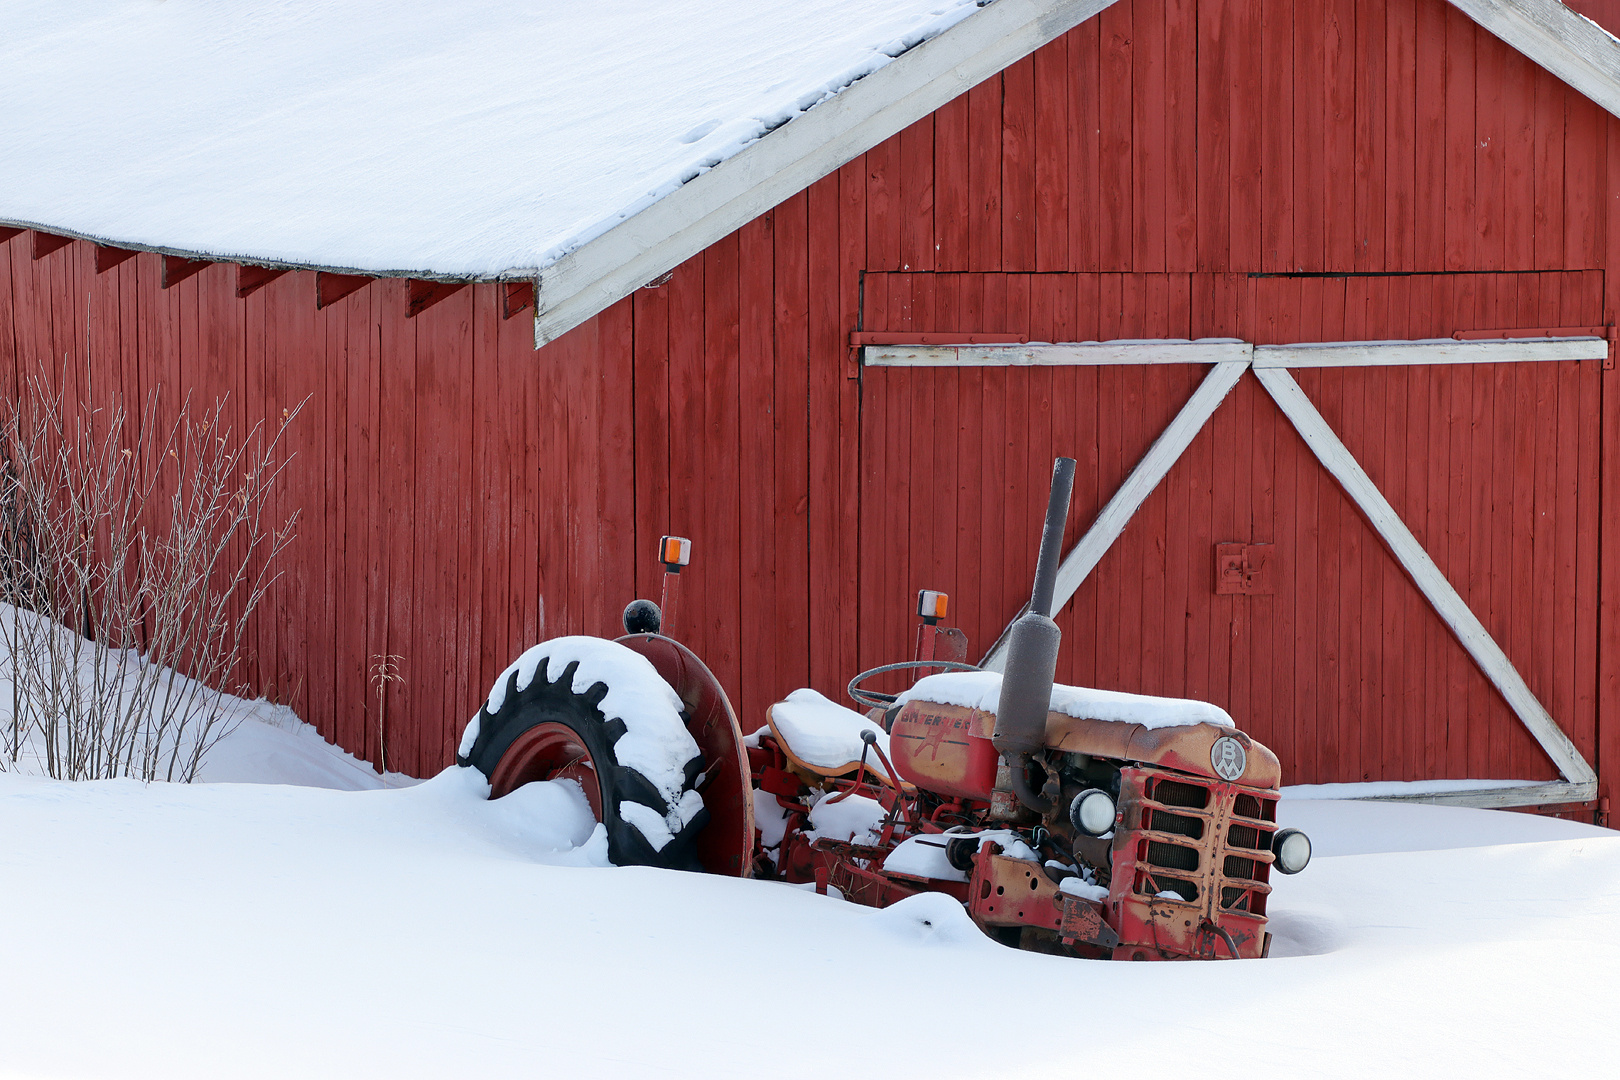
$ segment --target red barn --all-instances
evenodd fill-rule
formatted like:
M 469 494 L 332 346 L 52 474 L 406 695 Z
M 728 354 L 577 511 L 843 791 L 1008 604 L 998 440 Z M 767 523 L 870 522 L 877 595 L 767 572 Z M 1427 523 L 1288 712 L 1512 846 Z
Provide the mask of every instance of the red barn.
M 157 382 L 239 401 L 244 425 L 309 396 L 286 498 L 303 509 L 302 536 L 256 629 L 256 690 L 283 697 L 334 741 L 377 760 L 378 719 L 366 672 L 373 656 L 401 655 L 403 680 L 388 686 L 389 760 L 419 774 L 442 768 L 492 677 L 530 642 L 565 632 L 613 634 L 626 601 L 658 590 L 652 542 L 666 532 L 693 538 L 678 633 L 708 660 L 752 727 L 770 701 L 803 684 L 835 696 L 858 669 L 908 656 L 916 590 L 945 589 L 976 656 L 989 652 L 1027 595 L 1050 461 L 1062 453 L 1081 462 L 1063 577 L 1061 681 L 1216 701 L 1283 758 L 1288 783 L 1396 782 L 1402 797 L 1601 811 L 1620 766 L 1620 380 L 1611 355 L 1620 268 L 1620 41 L 1553 0 L 999 0 L 923 17 L 874 52 L 791 28 L 729 45 L 761 61 L 748 78 L 812 52 L 807 93 L 780 114 L 723 113 L 668 142 L 725 143 L 660 189 L 518 265 L 471 242 L 507 219 L 446 216 L 442 230 L 397 228 L 414 174 L 350 209 L 358 228 L 311 227 L 296 211 L 324 194 L 274 187 L 291 212 L 260 212 L 258 190 L 188 195 L 226 208 L 213 225 L 173 214 L 169 189 L 212 159 L 169 152 L 110 174 L 92 145 L 8 146 L 8 176 L 50 178 L 0 202 L 0 367 L 8 381 L 44 357 L 71 357 L 96 386 L 138 395 Z M 619 183 L 613 148 L 574 162 L 568 142 L 544 148 L 591 189 Z M 806 15 L 884 40 L 870 5 L 830 0 Z M 1575 7 L 1617 26 L 1615 4 L 1589 0 Z M 76 188 L 76 161 L 108 191 Z

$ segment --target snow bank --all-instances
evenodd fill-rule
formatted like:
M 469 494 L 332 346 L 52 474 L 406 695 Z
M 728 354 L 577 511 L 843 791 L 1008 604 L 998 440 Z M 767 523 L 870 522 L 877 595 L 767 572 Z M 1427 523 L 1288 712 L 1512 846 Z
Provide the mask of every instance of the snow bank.
M 1205 723 L 1234 727 L 1232 719 L 1222 708 L 1203 701 L 1158 697 L 1054 684 L 1050 711 L 1077 718 L 1139 724 L 1149 729 Z M 999 703 L 1002 675 L 994 671 L 942 673 L 925 677 L 897 697 L 896 705 L 915 699 L 954 705 L 994 713 Z
M 767 882 L 634 868 L 605 868 L 605 834 L 582 819 L 578 791 L 538 783 L 492 803 L 476 770 L 454 769 L 411 790 L 355 792 L 230 784 L 64 783 L 0 775 L 0 881 L 9 933 L 0 988 L 0 1075 L 186 1079 L 239 1075 L 405 1079 L 476 1075 L 704 1078 L 769 1070 L 791 1080 L 825 1076 L 829 1054 L 871 1073 L 954 1078 L 1006 1073 L 1005 1039 L 897 1038 L 892 1025 L 873 1024 L 873 996 L 846 987 L 852 962 L 923 987 L 1018 987 L 1018 998 L 1109 1036 L 1085 1042 L 1087 1072 L 1140 1072 L 1145 1046 L 1162 1056 L 1209 1045 L 1210 1032 L 1260 1031 L 1254 1053 L 1194 1052 L 1200 1076 L 1253 1080 L 1257 1063 L 1272 1077 L 1451 1077 L 1483 1080 L 1544 1074 L 1607 1076 L 1620 1047 L 1612 1013 L 1620 982 L 1620 839 L 1610 832 L 1501 812 L 1410 805 L 1283 801 L 1282 814 L 1309 813 L 1318 854 L 1305 874 L 1273 880 L 1271 960 L 1239 963 L 1114 965 L 1017 952 L 988 940 L 949 896 L 927 893 L 879 911 Z M 1346 836 L 1459 835 L 1513 838 L 1525 820 L 1563 838 L 1432 851 L 1328 855 L 1338 814 L 1388 813 L 1375 827 L 1346 816 Z M 717 1015 L 751 1015 L 786 992 L 793 1009 L 732 1032 L 727 1069 L 691 1041 Z M 1018 1045 L 1019 1072 L 1073 1072 L 1074 1040 L 1030 1037 Z M 825 1033 L 823 1052 L 800 1052 L 804 1032 Z
M 193 702 L 193 713 L 181 715 L 187 730 L 181 738 L 180 756 L 188 756 L 208 710 L 218 716 L 207 737 L 219 739 L 205 754 L 195 777 L 198 782 L 229 782 L 302 785 L 345 790 L 408 786 L 418 781 L 395 772 L 381 777 L 370 764 L 327 742 L 314 727 L 300 720 L 289 708 L 264 699 L 250 700 L 195 688 L 191 680 L 174 674 L 175 697 Z M 52 631 L 64 640 L 58 655 L 80 655 L 79 678 L 86 687 L 93 683 L 93 645 L 68 628 L 39 626 L 47 620 L 33 612 L 0 602 L 0 728 L 9 727 L 13 716 L 14 668 L 10 650 L 16 620 L 31 620 L 35 625 L 24 637 Z M 30 776 L 46 774 L 45 756 L 36 731 L 25 741 L 18 762 L 0 762 L 0 767 Z M 112 651 L 103 670 L 110 678 L 145 664 L 145 658 L 131 650 Z M 172 737 L 164 745 L 173 747 Z
M 835 768 L 860 760 L 866 747 L 860 734 L 870 730 L 876 737 L 876 745 L 886 757 L 890 752 L 888 734 L 877 724 L 858 713 L 837 704 L 814 690 L 805 688 L 796 690 L 770 708 L 770 719 L 775 730 L 801 760 L 822 768 Z M 880 775 L 888 776 L 877 753 L 866 753 L 867 767 Z
M 338 268 L 486 276 L 538 270 L 976 10 L 975 0 L 708 0 L 666 5 L 607 0 L 590 3 L 399 0 L 389 5 L 237 0 L 63 4 L 41 0 L 10 0 L 0 13 L 0 221 L 53 226 L 105 240 Z

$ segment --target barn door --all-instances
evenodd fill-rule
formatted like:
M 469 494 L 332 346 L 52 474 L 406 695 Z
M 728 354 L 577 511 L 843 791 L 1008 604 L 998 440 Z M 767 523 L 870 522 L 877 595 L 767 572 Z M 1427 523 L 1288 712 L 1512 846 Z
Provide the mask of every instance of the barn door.
M 860 646 L 863 667 L 908 656 L 915 590 L 945 589 L 976 656 L 987 651 L 1027 597 L 1051 458 L 1062 453 L 1080 461 L 1058 620 L 1065 633 L 1058 678 L 1090 686 L 1215 700 L 1284 759 L 1288 783 L 1408 782 L 1404 795 L 1493 806 L 1591 799 L 1596 673 L 1597 378 L 1606 344 L 1594 340 L 1281 348 L 1179 343 L 962 349 L 869 349 L 863 371 Z

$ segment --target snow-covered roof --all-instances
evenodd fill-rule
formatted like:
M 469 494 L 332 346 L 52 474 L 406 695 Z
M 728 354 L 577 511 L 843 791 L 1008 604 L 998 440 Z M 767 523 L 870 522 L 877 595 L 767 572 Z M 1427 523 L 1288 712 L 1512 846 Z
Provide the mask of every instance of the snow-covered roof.
M 461 279 L 536 278 L 536 345 L 556 337 L 942 104 L 1117 1 L 1094 0 L 590 0 L 328 3 L 317 0 L 111 0 L 77 4 L 7 0 L 0 20 L 0 222 L 174 254 L 402 276 Z M 1620 40 L 1556 0 L 1452 0 L 1482 26 L 1620 117 Z
M 8 0 L 0 16 L 0 220 L 132 245 L 212 256 L 366 271 L 476 277 L 528 276 L 757 140 L 769 131 L 975 12 L 976 0 L 590 0 L 331 3 L 320 0 L 181 0 L 60 4 L 51 0 Z

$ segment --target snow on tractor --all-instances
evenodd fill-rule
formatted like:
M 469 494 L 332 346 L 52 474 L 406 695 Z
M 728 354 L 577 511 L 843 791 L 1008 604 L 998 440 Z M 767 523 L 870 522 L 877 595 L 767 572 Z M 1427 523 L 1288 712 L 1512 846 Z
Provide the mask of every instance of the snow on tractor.
M 624 612 L 627 635 L 616 640 L 567 636 L 531 648 L 503 674 L 464 734 L 457 760 L 485 773 L 494 799 L 536 780 L 576 782 L 607 835 L 612 862 L 784 880 L 879 908 L 924 891 L 951 894 L 990 937 L 1024 949 L 1084 957 L 1140 960 L 1265 957 L 1270 947 L 1265 918 L 1271 871 L 1296 874 L 1310 859 L 1306 835 L 1276 826 L 1280 765 L 1274 753 L 1236 728 L 1224 710 L 1207 703 L 1053 685 L 1060 633 L 1049 614 L 1075 462 L 1060 458 L 1056 464 L 1031 603 L 1010 630 L 1005 675 L 957 662 L 966 650 L 961 631 L 943 629 L 944 594 L 921 593 L 918 658 L 858 674 L 848 692 L 869 710 L 864 716 L 807 689 L 790 694 L 746 737 L 719 682 L 693 652 L 659 630 L 671 624 L 680 570 L 691 554 L 688 541 L 665 536 L 659 550 L 666 569 L 661 607 L 639 599 Z M 893 696 L 862 685 L 891 671 L 940 669 Z

